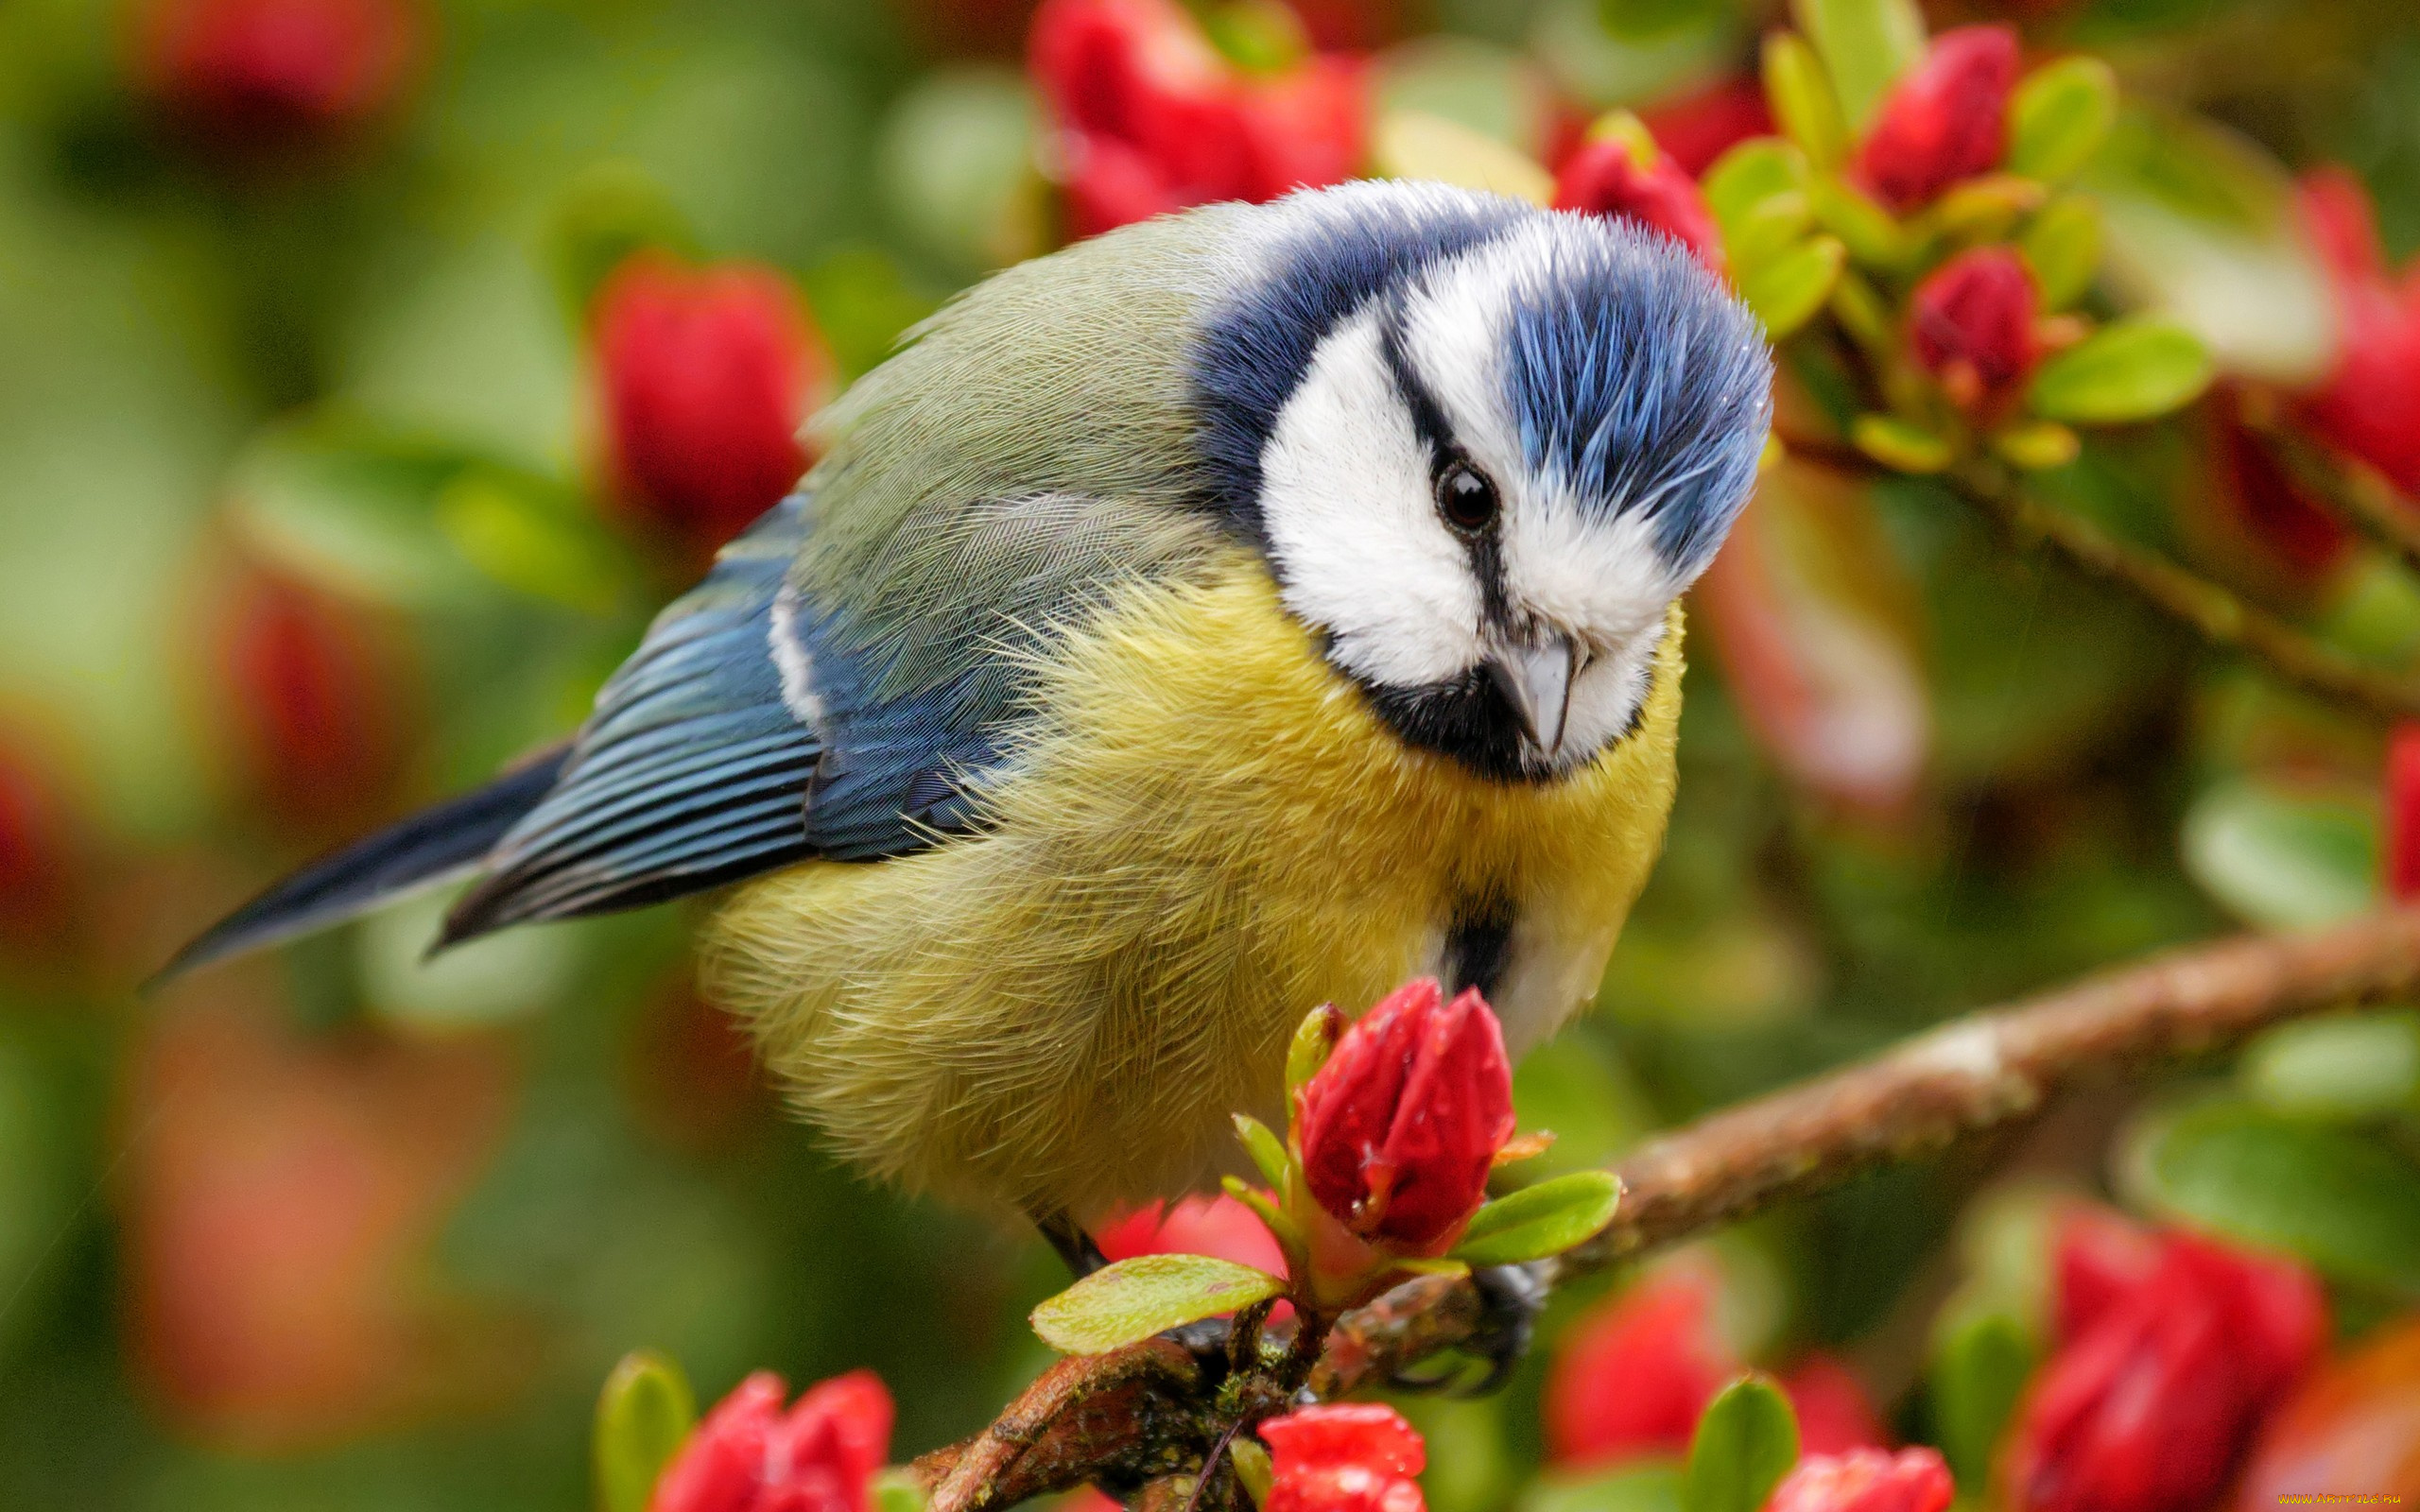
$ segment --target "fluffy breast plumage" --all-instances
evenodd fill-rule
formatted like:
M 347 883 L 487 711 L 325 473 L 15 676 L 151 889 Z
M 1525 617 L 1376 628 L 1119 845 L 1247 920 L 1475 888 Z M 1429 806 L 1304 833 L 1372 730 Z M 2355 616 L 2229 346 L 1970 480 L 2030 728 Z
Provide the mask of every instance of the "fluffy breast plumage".
M 775 1073 L 843 1155 L 879 1175 L 956 1195 L 1080 1213 L 1181 1189 L 1226 1164 L 1231 1111 L 1271 1114 L 1285 1044 L 1304 1012 L 1326 1000 L 1357 1012 L 1413 973 L 1486 973 L 1517 1054 L 1586 1002 L 1658 848 L 1671 796 L 1681 645 L 1676 605 L 1638 728 L 1586 766 L 1552 783 L 1497 783 L 1401 742 L 1288 614 L 1258 556 L 1236 548 L 1181 576 L 1133 584 L 1053 644 L 1031 696 L 1036 712 L 980 794 L 974 832 L 873 866 L 812 861 L 746 885 L 724 905 L 708 935 L 709 987 L 753 1022 Z

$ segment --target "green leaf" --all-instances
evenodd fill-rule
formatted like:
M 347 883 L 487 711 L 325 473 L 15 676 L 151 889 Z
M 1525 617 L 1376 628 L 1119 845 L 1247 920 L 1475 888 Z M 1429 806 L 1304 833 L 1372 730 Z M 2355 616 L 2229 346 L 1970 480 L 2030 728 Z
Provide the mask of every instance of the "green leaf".
M 1633 43 L 1653 42 L 1703 20 L 1708 9 L 1707 0 L 1598 0 L 1598 17 L 1605 31 L 1615 39 Z
M 2238 1071 L 2247 1091 L 2260 1104 L 2279 1113 L 2308 1118 L 2361 1119 L 2400 1112 L 2420 1102 L 2420 1019 L 2407 1009 L 2384 1013 L 2282 1024 L 2260 1037 L 2241 1057 Z
M 1202 1318 L 1234 1311 L 1285 1293 L 1284 1280 L 1253 1267 L 1199 1255 L 1166 1254 L 1138 1257 L 1105 1266 L 1036 1307 L 1029 1318 L 1037 1333 L 1053 1348 L 1070 1355 L 1106 1352 Z
M 1278 0 L 1227 0 L 1201 12 L 1202 27 L 1215 47 L 1228 60 L 1248 74 L 1277 75 L 1294 67 L 1309 54 L 1311 43 L 1299 17 Z
M 2202 341 L 2178 322 L 2159 317 L 2136 317 L 2113 323 L 2046 362 L 2033 379 L 2028 395 L 2032 410 L 2048 418 L 2084 423 L 2120 423 L 2147 420 L 2176 409 L 2199 396 L 2212 379 L 2212 363 Z
M 1690 1444 L 1682 1486 L 1682 1512 L 1759 1512 L 1773 1488 L 1798 1459 L 1799 1435 L 1793 1411 L 1781 1390 L 1770 1379 L 1752 1373 L 1734 1382 L 1719 1393 L 1701 1417 Z
M 871 1512 L 924 1512 L 929 1503 L 929 1498 L 910 1469 L 901 1466 L 885 1468 L 871 1478 L 868 1488 Z
M 1291 1163 L 1285 1146 L 1275 1134 L 1256 1119 L 1245 1114 L 1235 1114 L 1233 1121 L 1240 1142 L 1259 1171 L 1271 1187 L 1283 1191 L 1288 1180 Z
M 1250 1209 L 1270 1231 L 1284 1248 L 1292 1253 L 1299 1253 L 1307 1247 L 1307 1239 L 1296 1222 L 1264 1194 L 1233 1175 L 1222 1178 L 1222 1190 Z
M 469 561 L 495 581 L 525 593 L 592 614 L 610 613 L 636 580 L 632 563 L 559 486 L 490 467 L 467 469 L 441 491 L 435 504 L 438 526 Z
M 2332 1279 L 2420 1297 L 2420 1166 L 2383 1143 L 2345 1126 L 2297 1120 L 2235 1099 L 2216 1099 L 2149 1119 L 2127 1141 L 2118 1169 L 2131 1193 L 2147 1207 L 2244 1242 L 2296 1253 Z
M 2044 471 L 2066 466 L 2076 460 L 2081 449 L 2080 438 L 2072 429 L 2054 421 L 2032 421 L 2014 422 L 1995 433 L 1989 440 L 1994 453 L 2018 468 L 2030 471 Z
M 598 1400 L 594 1427 L 593 1456 L 597 1500 L 602 1512 L 645 1512 L 660 1472 L 686 1438 L 697 1419 L 693 1392 L 680 1366 L 656 1351 L 643 1350 L 625 1356 L 608 1376 Z
M 1846 248 L 1838 238 L 1819 235 L 1741 277 L 1739 296 L 1758 317 L 1772 339 L 1779 340 L 1795 332 L 1823 308 L 1846 264 Z
M 1767 35 L 1762 51 L 1762 77 L 1766 95 L 1783 129 L 1817 168 L 1831 168 L 1843 160 L 1849 141 L 1838 100 L 1823 64 L 1806 42 L 1793 31 L 1777 30 Z
M 2328 792 L 2290 792 L 2250 781 L 2218 783 L 2195 799 L 2187 812 L 2180 837 L 2186 873 L 2227 908 L 2252 923 L 2273 929 L 2308 928 L 2340 921 L 2368 911 L 2377 902 L 2377 848 L 2375 814 L 2364 805 Z
M 1332 1005 L 1322 1005 L 1307 1015 L 1298 1027 L 1288 1049 L 1286 1073 L 1286 1086 L 1289 1093 L 1310 1080 L 1325 1063 L 1347 1024 L 1343 1014 Z
M 1807 201 L 1817 222 L 1841 239 L 1852 258 L 1864 266 L 1887 268 L 1898 266 L 1907 260 L 1910 241 L 1902 224 L 1882 205 L 1835 176 L 1818 173 L 1807 184 Z
M 1620 1182 L 1609 1171 L 1582 1171 L 1542 1182 L 1480 1207 L 1450 1255 L 1476 1266 L 1524 1263 L 1559 1253 L 1600 1232 L 1612 1219 L 1619 1203 Z
M 1806 192 L 1807 170 L 1805 156 L 1792 145 L 1773 138 L 1755 138 L 1734 146 L 1710 167 L 1703 182 L 1709 208 L 1717 218 L 1732 266 L 1741 270 L 1760 264 L 1797 242 L 1812 221 Z
M 1955 458 L 1951 444 L 1941 437 L 1910 422 L 1880 414 L 1858 415 L 1851 426 L 1851 439 L 1859 451 L 1894 471 L 1914 474 L 1933 473 L 1945 470 Z
M 2021 1322 L 2004 1313 L 1987 1312 L 1965 1317 L 1948 1329 L 1935 1350 L 1929 1375 L 1929 1402 L 1936 1437 L 1960 1486 L 1987 1485 L 1993 1451 L 2034 1367 L 2039 1349 Z
M 1923 19 L 1912 0 L 1793 0 L 1791 13 L 1825 63 L 1851 132 L 1862 133 L 1892 82 L 1925 55 L 1927 42 Z
M 2017 239 L 2017 249 L 2035 278 L 2047 310 L 2057 311 L 2073 303 L 2088 290 L 2099 271 L 2103 245 L 2102 223 L 2099 210 L 2089 199 L 2071 196 L 2052 201 L 2034 216 Z
M 2061 181 L 2080 170 L 2107 138 L 2118 112 L 2118 83 L 2112 68 L 2097 57 L 2075 55 L 2037 69 L 2023 81 L 2013 101 L 2008 168 L 2014 173 L 2049 182 Z
M 1517 1512 L 1681 1512 L 1682 1475 L 1678 1466 L 1657 1459 L 1651 1459 L 1599 1471 L 1577 1475 L 1550 1470 L 1534 1481 L 1516 1504 Z

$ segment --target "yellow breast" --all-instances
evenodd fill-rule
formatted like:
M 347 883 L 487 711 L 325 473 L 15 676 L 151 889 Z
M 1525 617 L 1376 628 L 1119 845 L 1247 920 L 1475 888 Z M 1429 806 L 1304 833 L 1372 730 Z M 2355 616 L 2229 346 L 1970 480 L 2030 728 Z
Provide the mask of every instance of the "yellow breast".
M 709 990 L 754 1022 L 769 1062 L 844 1156 L 883 1177 L 956 1194 L 1080 1213 L 1181 1189 L 1227 1163 L 1232 1111 L 1272 1113 L 1287 1039 L 1307 1009 L 1330 1000 L 1357 1013 L 1405 978 L 1435 968 L 1447 925 L 1477 898 L 1512 905 L 1512 962 L 1496 997 L 1516 1054 L 1586 1001 L 1659 845 L 1672 790 L 1681 651 L 1675 605 L 1637 730 L 1566 779 L 1535 786 L 1495 783 L 1400 742 L 1287 615 L 1259 559 L 1239 552 L 1202 581 L 1131 588 L 1061 644 L 1043 673 L 1037 723 L 987 799 L 984 832 L 873 866 L 813 862 L 748 885 L 719 912 L 707 939 Z

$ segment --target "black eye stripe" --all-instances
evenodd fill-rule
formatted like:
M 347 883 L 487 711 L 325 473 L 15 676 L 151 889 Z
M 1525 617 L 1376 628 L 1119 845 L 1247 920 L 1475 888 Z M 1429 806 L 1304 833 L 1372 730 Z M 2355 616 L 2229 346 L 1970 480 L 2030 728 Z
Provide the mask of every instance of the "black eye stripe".
M 1409 358 L 1404 307 L 1400 294 L 1387 301 L 1378 321 L 1382 361 L 1430 458 L 1432 490 L 1437 493 L 1439 513 L 1463 543 L 1482 599 L 1481 612 L 1486 621 L 1500 627 L 1511 623 L 1510 598 L 1500 544 L 1494 524 L 1501 503 L 1493 481 L 1475 464 L 1454 438 L 1443 407 Z M 1456 525 L 1443 507 L 1443 490 L 1447 478 L 1457 470 L 1465 470 L 1486 486 L 1494 503 L 1487 520 L 1472 526 Z

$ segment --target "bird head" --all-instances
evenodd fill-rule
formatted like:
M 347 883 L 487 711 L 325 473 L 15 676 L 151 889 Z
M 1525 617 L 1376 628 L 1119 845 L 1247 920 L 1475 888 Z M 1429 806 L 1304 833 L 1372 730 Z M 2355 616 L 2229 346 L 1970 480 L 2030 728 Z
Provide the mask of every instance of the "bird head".
M 1584 764 L 1632 728 L 1646 698 L 1669 605 L 1704 569 L 1747 499 L 1770 421 L 1772 358 L 1755 319 L 1689 254 L 1659 234 L 1624 222 L 1544 211 L 1431 185 L 1366 183 L 1299 195 L 1268 208 L 1272 232 L 1209 321 L 1195 384 L 1218 503 L 1261 541 L 1288 607 L 1406 741 L 1504 780 L 1544 779 Z

